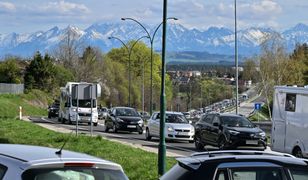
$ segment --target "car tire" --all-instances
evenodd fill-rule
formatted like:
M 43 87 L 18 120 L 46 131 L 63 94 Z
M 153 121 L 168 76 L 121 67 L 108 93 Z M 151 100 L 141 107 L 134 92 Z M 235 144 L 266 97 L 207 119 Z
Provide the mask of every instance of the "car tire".
M 92 124 L 95 126 L 96 126 L 99 124 L 97 123 Z
M 206 146 L 202 143 L 201 143 L 199 138 L 195 138 L 194 140 L 195 148 L 198 150 L 204 150 L 204 146 Z
M 114 133 L 117 133 L 118 130 L 115 123 L 114 122 L 112 128 Z
M 146 135 L 145 133 L 146 140 L 150 141 L 152 137 L 151 136 L 148 128 L 146 128 Z
M 298 158 L 303 158 L 303 156 L 302 151 L 300 147 L 295 147 L 292 153 L 292 155 L 293 155 Z
M 218 147 L 221 151 L 222 150 L 226 149 L 226 145 L 227 143 L 226 138 L 222 136 L 222 137 L 219 138 L 218 143 Z

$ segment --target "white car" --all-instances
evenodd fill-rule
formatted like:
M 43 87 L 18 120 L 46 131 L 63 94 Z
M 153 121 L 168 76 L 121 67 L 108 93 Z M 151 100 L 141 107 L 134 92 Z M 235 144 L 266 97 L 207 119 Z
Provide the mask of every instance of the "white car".
M 169 140 L 184 140 L 188 141 L 192 144 L 194 142 L 194 138 L 195 130 L 190 121 L 187 120 L 184 115 L 180 112 L 173 112 L 167 111 L 166 113 L 166 117 L 165 122 L 166 120 L 165 129 L 165 138 Z M 159 112 L 155 112 L 151 117 L 148 122 L 148 124 L 146 128 L 146 139 L 150 141 L 152 137 L 159 137 L 160 121 L 160 114 Z
M 127 176 L 124 173 L 122 167 L 118 164 L 108 161 L 84 154 L 70 151 L 38 146 L 10 144 L 0 144 L 0 180 L 47 180 L 70 179 L 96 180 L 103 179 L 110 179 L 128 180 Z

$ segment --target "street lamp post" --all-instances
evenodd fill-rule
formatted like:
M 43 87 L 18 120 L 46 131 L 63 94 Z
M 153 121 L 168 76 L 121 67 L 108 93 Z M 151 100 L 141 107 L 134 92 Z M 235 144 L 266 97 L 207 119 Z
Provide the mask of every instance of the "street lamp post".
M 238 88 L 239 90 L 238 83 L 238 51 L 237 36 L 237 11 L 236 0 L 234 0 L 234 7 L 235 23 L 235 58 L 236 74 L 236 114 L 240 113 L 239 112 L 238 107 Z
M 130 108 L 131 104 L 131 56 L 132 50 L 134 47 L 138 42 L 139 41 L 143 38 L 149 38 L 149 36 L 143 36 L 137 39 L 130 47 L 130 48 L 119 38 L 114 36 L 111 36 L 107 38 L 110 39 L 114 39 L 119 40 L 126 49 L 128 54 L 129 68 L 128 66 L 129 76 L 129 86 L 128 88 L 129 92 L 128 105 Z
M 149 32 L 140 22 L 133 18 L 122 18 L 120 19 L 124 21 L 126 20 L 130 20 L 135 22 L 141 26 L 147 34 L 149 38 L 150 42 L 151 53 L 150 57 L 151 65 L 150 63 L 151 68 L 150 75 L 150 114 L 152 114 L 153 110 L 153 105 L 152 107 L 153 101 L 153 48 L 154 38 L 159 28 L 163 23 L 162 21 L 156 28 L 151 36 Z M 170 17 L 166 19 L 168 20 L 169 19 L 175 20 L 179 20 L 178 19 L 174 17 Z

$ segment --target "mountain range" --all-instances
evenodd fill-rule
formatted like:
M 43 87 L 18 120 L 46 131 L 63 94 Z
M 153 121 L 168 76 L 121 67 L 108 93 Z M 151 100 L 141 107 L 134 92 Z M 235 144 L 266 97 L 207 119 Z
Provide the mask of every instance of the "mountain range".
M 0 56 L 11 55 L 26 57 L 32 56 L 36 51 L 52 53 L 62 40 L 67 31 L 73 32 L 76 36 L 78 42 L 86 46 L 90 45 L 100 48 L 103 52 L 107 52 L 112 48 L 122 46 L 121 42 L 115 39 L 109 39 L 108 37 L 112 36 L 120 38 L 125 44 L 130 40 L 137 39 L 147 33 L 136 23 L 122 23 L 97 23 L 92 25 L 85 29 L 81 29 L 75 26 L 69 26 L 63 29 L 56 26 L 46 31 L 39 31 L 32 33 L 23 33 L 19 34 L 15 33 L 4 34 L 0 34 Z M 172 52 L 169 58 L 182 59 L 200 59 L 205 58 L 213 59 L 221 57 L 232 57 L 234 53 L 234 31 L 230 29 L 221 27 L 211 27 L 207 30 L 189 29 L 179 24 L 169 23 L 167 27 L 167 52 Z M 288 51 L 292 51 L 297 43 L 308 43 L 308 26 L 304 24 L 300 23 L 284 31 L 278 32 L 270 28 L 262 28 L 252 27 L 238 31 L 238 40 L 239 54 L 242 56 L 251 56 L 260 52 L 260 46 L 264 39 L 275 33 L 279 33 L 283 39 Z M 158 30 L 154 40 L 154 49 L 159 52 L 161 49 L 161 30 Z M 145 29 L 154 29 L 154 26 L 145 25 Z M 198 52 L 196 56 L 191 56 L 191 52 Z M 142 40 L 149 45 L 148 38 Z M 176 52 L 181 52 L 182 55 L 176 55 Z M 184 51 L 186 56 L 182 57 Z M 150 35 L 154 32 L 150 30 Z

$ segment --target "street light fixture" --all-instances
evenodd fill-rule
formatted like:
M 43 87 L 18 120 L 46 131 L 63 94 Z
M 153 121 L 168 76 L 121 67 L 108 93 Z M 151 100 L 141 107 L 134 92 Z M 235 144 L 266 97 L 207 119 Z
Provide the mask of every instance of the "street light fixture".
M 126 20 L 130 20 L 135 22 L 141 26 L 147 34 L 149 38 L 150 42 L 151 54 L 150 58 L 151 62 L 150 81 L 150 115 L 152 115 L 153 109 L 153 77 L 153 48 L 154 38 L 158 30 L 163 23 L 162 21 L 156 28 L 151 36 L 149 32 L 145 27 L 144 25 L 143 25 L 137 20 L 133 18 L 122 18 L 120 19 L 124 21 Z M 178 20 L 178 18 L 174 17 L 170 17 L 166 19 L 169 20 L 169 19 L 173 20 Z
M 121 42 L 122 44 L 126 49 L 128 56 L 129 65 L 128 69 L 129 73 L 129 86 L 128 88 L 129 92 L 128 105 L 130 108 L 131 104 L 131 56 L 132 50 L 134 47 L 138 42 L 139 41 L 144 38 L 149 38 L 149 36 L 143 36 L 137 39 L 130 47 L 130 48 L 119 38 L 114 36 L 110 36 L 110 37 L 107 38 L 110 39 L 115 39 Z

